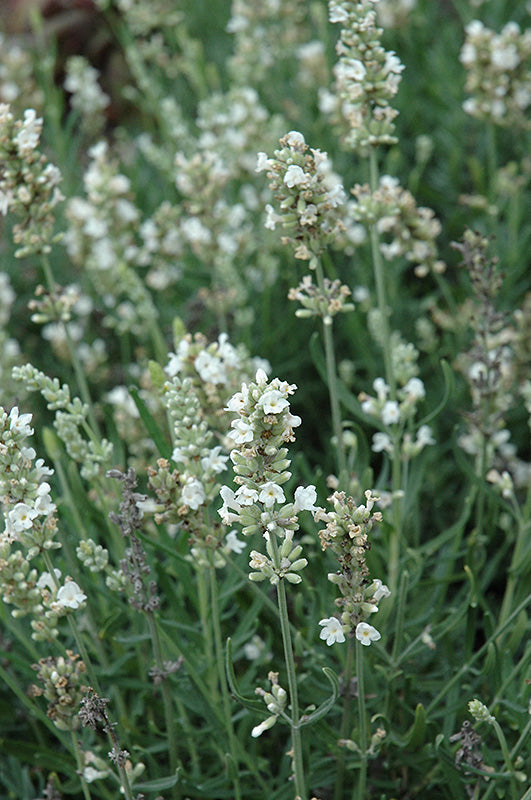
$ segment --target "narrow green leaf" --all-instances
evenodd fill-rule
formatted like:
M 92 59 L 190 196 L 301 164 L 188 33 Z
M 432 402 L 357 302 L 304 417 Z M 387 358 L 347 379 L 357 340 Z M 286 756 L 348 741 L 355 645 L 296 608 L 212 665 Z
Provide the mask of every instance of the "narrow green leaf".
M 228 681 L 233 694 L 240 703 L 250 710 L 258 712 L 264 716 L 268 716 L 270 713 L 266 708 L 262 702 L 247 698 L 240 693 L 237 686 L 235 673 L 234 672 L 232 654 L 232 641 L 228 637 L 226 645 L 226 668 Z
M 300 727 L 306 726 L 312 724 L 320 719 L 325 715 L 335 702 L 338 696 L 339 690 L 339 679 L 333 670 L 327 667 L 323 667 L 322 670 L 332 686 L 332 695 L 325 701 L 313 712 L 307 717 L 302 719 L 300 723 Z
M 134 401 L 146 429 L 156 445 L 160 455 L 164 458 L 170 459 L 172 450 L 162 431 L 140 396 L 137 388 L 130 386 L 129 391 Z
M 171 788 L 178 783 L 180 774 L 180 769 L 177 769 L 175 774 L 162 778 L 140 783 L 134 783 L 134 791 L 160 791 Z
M 419 748 L 424 742 L 426 730 L 426 714 L 423 706 L 420 702 L 416 707 L 415 714 L 415 718 L 412 726 L 406 735 L 406 741 L 405 745 L 408 751 L 415 750 Z
M 440 363 L 443 374 L 444 382 L 444 393 L 442 398 L 438 405 L 419 422 L 419 427 L 428 423 L 433 419 L 437 417 L 446 406 L 454 391 L 454 376 L 453 371 L 447 362 L 443 358 Z

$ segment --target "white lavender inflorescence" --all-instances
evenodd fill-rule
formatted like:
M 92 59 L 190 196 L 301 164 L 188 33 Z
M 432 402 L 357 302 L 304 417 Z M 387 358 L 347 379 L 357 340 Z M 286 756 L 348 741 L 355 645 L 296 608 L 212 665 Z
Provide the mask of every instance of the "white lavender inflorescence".
M 51 488 L 46 479 L 54 472 L 45 465 L 43 459 L 36 459 L 36 452 L 26 441 L 34 432 L 30 426 L 32 414 L 19 414 L 19 408 L 14 406 L 8 415 L 2 408 L 0 416 L 0 495 L 5 521 L 4 531 L 0 535 L 0 590 L 4 602 L 14 607 L 11 613 L 14 617 L 31 616 L 32 638 L 38 641 L 52 640 L 58 636 L 57 622 L 59 618 L 83 606 L 86 596 L 76 582 L 67 575 L 61 585 L 61 571 L 40 572 L 31 562 L 40 555 L 62 547 L 56 539 L 57 531 L 56 505 L 51 498 Z
M 34 109 L 25 109 L 23 120 L 15 119 L 7 104 L 0 104 L 0 213 L 5 216 L 9 211 L 19 220 L 13 227 L 13 239 L 18 248 L 15 255 L 21 258 L 36 253 L 40 254 L 50 252 L 52 243 L 58 239 L 54 234 L 54 209 L 64 198 L 58 187 L 61 181 L 61 171 L 38 150 L 43 122 Z
M 266 227 L 274 230 L 277 224 L 281 225 L 286 234 L 282 239 L 283 244 L 291 244 L 295 249 L 295 258 L 310 260 L 346 230 L 344 221 L 346 196 L 340 177 L 333 171 L 327 152 L 308 147 L 303 136 L 299 131 L 291 131 L 280 139 L 281 149 L 275 151 L 271 159 L 263 152 L 258 154 L 256 172 L 266 171 L 270 187 L 274 194 L 278 211 L 267 205 Z
M 385 174 L 380 179 L 378 188 L 372 192 L 368 184 L 357 185 L 351 190 L 356 200 L 351 210 L 355 220 L 367 226 L 375 224 L 380 237 L 380 250 L 386 261 L 399 257 L 405 257 L 414 267 L 415 274 L 419 277 L 424 277 L 430 272 L 441 274 L 446 268 L 444 262 L 438 258 L 435 241 L 441 231 L 441 225 L 430 208 L 417 206 L 415 199 L 411 193 L 400 186 L 398 180 Z
M 332 92 L 326 91 L 321 92 L 320 105 L 322 111 L 331 114 L 342 133 L 344 143 L 348 148 L 364 153 L 369 147 L 394 144 L 397 140 L 394 134 L 394 120 L 398 113 L 390 104 L 397 93 L 404 67 L 395 53 L 384 49 L 380 42 L 382 30 L 377 24 L 376 5 L 370 0 L 330 0 L 329 5 L 330 22 L 342 25 L 336 49 L 339 59 L 334 69 L 335 84 Z
M 64 82 L 64 89 L 70 93 L 70 105 L 79 114 L 82 128 L 88 135 L 95 135 L 101 132 L 105 122 L 104 111 L 110 102 L 110 98 L 101 88 L 98 82 L 99 72 L 82 56 L 76 55 L 69 58 L 66 63 L 66 76 Z
M 298 487 L 291 503 L 287 498 L 283 487 L 291 476 L 285 443 L 294 440 L 293 429 L 301 424 L 301 419 L 290 411 L 289 397 L 297 387 L 275 378 L 269 382 L 264 371 L 259 369 L 253 383 L 242 385 L 241 391 L 235 394 L 229 402 L 227 408 L 238 415 L 232 422 L 232 439 L 235 445 L 230 455 L 235 475 L 234 482 L 239 486 L 236 491 L 225 485 L 220 490 L 223 503 L 219 513 L 225 525 L 240 524 L 244 535 L 262 533 L 266 542 L 266 555 L 254 549 L 251 553 L 251 580 L 260 581 L 267 579 L 274 585 L 283 579 L 291 583 L 299 583 L 302 579 L 299 573 L 307 564 L 306 558 L 301 557 L 302 547 L 293 541 L 294 532 L 299 528 L 297 514 L 303 510 L 315 510 L 316 492 L 314 486 Z
M 379 579 L 371 579 L 364 554 L 370 547 L 369 534 L 382 519 L 382 512 L 373 510 L 379 498 L 367 490 L 365 494 L 366 503 L 357 505 L 352 497 L 347 497 L 344 492 L 336 492 L 328 499 L 333 505 L 333 511 L 315 510 L 314 517 L 317 522 L 324 522 L 326 527 L 319 532 L 322 549 L 331 551 L 339 562 L 339 571 L 328 574 L 328 579 L 339 588 L 340 595 L 334 602 L 340 610 L 339 618 L 334 616 L 323 619 L 319 623 L 322 628 L 320 636 L 328 645 L 345 642 L 345 636 L 355 636 L 360 643 L 367 646 L 381 638 L 380 632 L 365 620 L 378 611 L 379 602 L 390 595 L 388 587 Z
M 69 200 L 66 213 L 69 224 L 64 240 L 72 262 L 87 272 L 91 280 L 95 293 L 100 297 L 106 312 L 103 324 L 116 329 L 118 333 L 133 332 L 142 337 L 147 335 L 157 317 L 157 313 L 149 292 L 135 269 L 141 262 L 137 231 L 141 215 L 132 200 L 130 179 L 118 171 L 118 165 L 110 155 L 107 143 L 101 140 L 89 150 L 91 161 L 83 176 L 86 198 L 74 197 Z
M 526 129 L 531 128 L 531 68 L 529 63 L 531 55 L 531 28 L 522 31 L 516 22 L 508 22 L 499 33 L 487 28 L 480 20 L 472 20 L 465 28 L 466 37 L 460 55 L 461 62 L 467 71 L 465 90 L 469 95 L 463 104 L 465 112 L 476 118 L 489 121 L 499 126 L 513 126 Z

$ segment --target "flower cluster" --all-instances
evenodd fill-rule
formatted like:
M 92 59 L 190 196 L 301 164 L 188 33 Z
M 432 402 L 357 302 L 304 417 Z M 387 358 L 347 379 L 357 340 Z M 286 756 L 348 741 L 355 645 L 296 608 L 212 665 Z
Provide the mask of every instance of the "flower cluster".
M 0 31 L 0 103 L 10 104 L 17 114 L 29 106 L 40 112 L 43 106 L 44 98 L 42 90 L 38 87 L 35 79 L 33 59 L 30 51 L 22 46 L 21 42 L 16 40 L 12 34 L 8 36 Z M 26 104 L 21 106 L 21 102 Z
M 521 30 L 516 22 L 508 22 L 499 34 L 486 27 L 478 20 L 473 20 L 465 28 L 466 38 L 460 54 L 460 59 L 467 71 L 465 89 L 470 95 L 463 104 L 464 111 L 477 118 L 490 121 L 500 126 L 516 126 L 520 128 L 529 128 L 531 123 L 529 112 L 531 105 L 531 70 L 529 66 L 529 60 L 531 56 L 531 29 Z
M 345 132 L 343 138 L 347 147 L 364 152 L 371 146 L 394 144 L 397 140 L 394 134 L 394 121 L 398 112 L 389 104 L 397 93 L 404 67 L 394 52 L 385 50 L 380 43 L 382 29 L 378 27 L 375 7 L 372 0 L 329 0 L 330 21 L 342 25 L 339 41 L 336 46 L 339 60 L 334 69 L 335 83 L 334 92 L 321 92 L 320 106 L 323 113 L 331 113 Z
M 367 490 L 365 494 L 366 504 L 357 505 L 352 497 L 347 497 L 344 492 L 336 492 L 329 498 L 334 510 L 329 512 L 319 509 L 314 515 L 315 521 L 326 523 L 326 527 L 319 532 L 322 549 L 331 551 L 338 560 L 341 569 L 328 575 L 328 580 L 338 586 L 341 596 L 335 600 L 335 604 L 341 611 L 339 621 L 335 616 L 319 621 L 322 628 L 320 638 L 326 640 L 328 645 L 345 641 L 345 635 L 355 636 L 364 646 L 381 638 L 379 632 L 365 621 L 370 615 L 377 612 L 380 600 L 390 595 L 389 589 L 378 579 L 371 580 L 365 558 L 365 553 L 371 547 L 367 536 L 382 519 L 381 512 L 373 510 L 375 504 L 380 499 Z
M 83 661 L 79 659 L 79 655 L 67 650 L 65 656 L 41 658 L 38 664 L 32 665 L 42 686 L 32 685 L 31 690 L 32 696 L 44 696 L 48 702 L 47 716 L 52 720 L 56 727 L 63 731 L 74 730 L 80 726 L 77 715 L 81 699 L 87 688 L 83 683 L 86 667 Z
M 257 738 L 265 731 L 271 728 L 276 722 L 279 716 L 283 714 L 287 703 L 287 692 L 279 685 L 278 678 L 278 673 L 271 671 L 268 674 L 268 679 L 271 683 L 271 691 L 267 692 L 258 686 L 255 690 L 256 695 L 261 696 L 270 714 L 263 722 L 253 728 L 251 734 L 253 738 Z
M 26 439 L 34 434 L 30 426 L 32 414 L 19 414 L 19 408 L 14 406 L 8 415 L 2 408 L 0 416 L 0 498 L 4 508 L 5 528 L 1 536 L 3 541 L 9 543 L 18 542 L 27 548 L 29 560 L 44 550 L 59 548 L 60 544 L 54 541 L 56 530 L 55 505 L 51 500 L 49 483 L 44 479 L 54 472 L 45 465 L 43 459 L 36 459 L 36 451 L 26 443 Z
M 173 448 L 171 458 L 178 468 L 173 469 L 167 459 L 158 459 L 156 468 L 148 467 L 149 487 L 156 495 L 156 503 L 153 508 L 157 522 L 176 523 L 187 532 L 193 561 L 198 567 L 212 563 L 221 568 L 226 563 L 221 554 L 231 551 L 239 552 L 245 545 L 237 539 L 235 530 L 226 535 L 220 523 L 212 523 L 206 513 L 206 508 L 217 495 L 219 490 L 218 475 L 225 471 L 228 458 L 222 451 L 222 445 L 212 446 L 213 432 L 205 418 L 198 392 L 191 378 L 175 376 L 169 381 L 165 381 L 161 388 L 161 398 L 171 423 Z
M 66 63 L 66 76 L 64 82 L 64 89 L 70 93 L 70 105 L 80 116 L 82 129 L 89 135 L 96 135 L 102 130 L 105 120 L 102 112 L 109 105 L 110 99 L 102 90 L 98 82 L 99 72 L 90 65 L 84 57 L 77 55 L 69 58 Z
M 168 362 L 164 369 L 165 374 L 171 379 L 177 376 L 182 380 L 189 379 L 200 400 L 200 406 L 205 419 L 212 429 L 224 433 L 228 426 L 228 417 L 220 411 L 226 404 L 229 399 L 258 368 L 269 370 L 269 365 L 263 358 L 251 358 L 244 344 L 234 346 L 230 342 L 226 333 L 219 334 L 217 341 L 211 342 L 201 333 L 192 335 L 185 332 L 178 320 L 174 322 L 175 333 L 174 352 L 170 353 Z
M 129 545 L 126 549 L 125 556 L 120 562 L 121 578 L 124 584 L 128 584 L 131 590 L 129 601 L 130 605 L 137 610 L 153 614 L 160 606 L 156 581 L 148 579 L 151 571 L 142 544 L 136 534 L 142 525 L 141 521 L 143 517 L 142 503 L 147 499 L 146 495 L 136 492 L 137 483 L 136 474 L 133 468 L 129 468 L 128 473 L 123 473 L 116 469 L 108 470 L 106 476 L 121 481 L 122 485 L 122 497 L 118 513 L 114 512 L 109 512 L 109 519 L 114 523 L 119 526 L 122 536 L 127 539 Z
M 441 230 L 441 225 L 430 208 L 418 206 L 412 194 L 400 186 L 397 179 L 384 174 L 380 179 L 379 187 L 372 193 L 368 184 L 356 185 L 351 191 L 357 200 L 352 209 L 354 218 L 365 225 L 375 224 L 379 233 L 383 240 L 380 247 L 383 256 L 388 260 L 398 257 L 404 257 L 415 266 L 415 274 L 420 277 L 426 276 L 429 272 L 442 273 L 445 269 L 445 264 L 437 258 L 437 251 L 435 241 Z
M 288 299 L 299 302 L 303 308 L 295 311 L 296 317 L 307 317 L 318 316 L 329 322 L 335 314 L 348 312 L 354 310 L 354 305 L 346 301 L 351 294 L 351 290 L 337 279 L 332 281 L 327 278 L 323 278 L 323 292 L 313 283 L 312 278 L 309 274 L 303 278 L 298 287 L 289 289 Z
M 59 583 L 61 572 L 56 569 L 53 575 L 47 572 L 40 573 L 29 563 L 42 553 L 62 547 L 55 539 L 57 531 L 56 506 L 51 500 L 50 485 L 45 479 L 54 473 L 36 455 L 34 448 L 27 444 L 26 439 L 32 435 L 31 414 L 20 414 L 17 407 L 13 407 L 9 415 L 2 409 L 0 419 L 0 494 L 6 526 L 0 536 L 0 589 L 4 602 L 14 606 L 13 617 L 31 616 L 32 637 L 37 640 L 51 640 L 59 634 L 56 627 L 57 619 L 83 606 L 86 597 L 76 582 L 67 576 L 63 585 Z
M 229 453 L 235 474 L 234 482 L 240 487 L 235 491 L 224 485 L 220 491 L 223 503 L 219 513 L 225 525 L 240 524 L 244 535 L 262 533 L 266 541 L 267 556 L 256 551 L 251 552 L 251 580 L 267 580 L 276 585 L 283 577 L 293 584 L 302 581 L 299 573 L 307 564 L 306 559 L 300 557 L 302 550 L 293 540 L 293 534 L 299 528 L 297 514 L 303 510 L 315 511 L 316 490 L 313 486 L 296 488 L 294 502 L 287 502 L 283 486 L 291 476 L 285 443 L 294 439 L 293 429 L 301 424 L 301 418 L 291 413 L 288 397 L 295 391 L 296 387 L 276 378 L 269 382 L 264 371 L 259 368 L 254 382 L 242 385 L 241 391 L 233 396 L 226 407 L 239 415 L 232 423 L 232 439 L 236 447 Z
M 10 337 L 8 325 L 11 315 L 12 309 L 16 296 L 8 274 L 4 272 L 0 272 L 0 374 L 2 382 L 2 390 L 5 397 L 13 397 L 17 396 L 17 392 L 14 383 L 11 378 L 11 372 L 14 365 L 19 361 L 20 353 L 20 346 L 18 340 Z
M 281 124 L 277 117 L 272 118 L 261 104 L 255 91 L 246 87 L 232 89 L 226 94 L 217 93 L 200 103 L 196 120 L 198 132 L 182 144 L 175 157 L 174 171 L 176 187 L 183 200 L 165 216 L 173 217 L 173 226 L 165 234 L 160 222 L 162 207 L 155 213 L 152 219 L 174 250 L 178 248 L 181 254 L 189 251 L 206 266 L 212 278 L 210 290 L 201 292 L 205 302 L 221 315 L 235 314 L 239 324 L 249 315 L 248 302 L 250 285 L 260 290 L 264 283 L 271 283 L 277 274 L 274 259 L 257 246 L 256 238 L 253 234 L 254 218 L 261 202 L 258 192 L 250 181 L 258 147 L 272 147 L 280 134 Z
M 473 411 L 466 415 L 468 431 L 459 438 L 459 445 L 467 452 L 479 459 L 486 446 L 486 464 L 492 466 L 491 476 L 502 491 L 508 488 L 506 482 L 496 476 L 508 469 L 518 485 L 528 486 L 531 478 L 529 466 L 516 457 L 516 448 L 510 441 L 510 433 L 506 426 L 506 414 L 515 404 L 515 391 L 518 379 L 525 383 L 527 369 L 517 369 L 513 344 L 519 340 L 513 328 L 507 325 L 505 315 L 497 309 L 498 296 L 502 283 L 502 276 L 497 265 L 497 259 L 488 257 L 489 240 L 478 233 L 466 230 L 462 242 L 453 245 L 461 254 L 472 285 L 474 300 L 469 323 L 474 335 L 472 345 L 468 351 L 459 357 L 458 366 L 464 374 L 470 389 Z
M 382 377 L 374 379 L 373 386 L 377 396 L 368 395 L 364 392 L 359 395 L 362 411 L 367 414 L 376 417 L 387 430 L 374 434 L 372 448 L 374 452 L 386 452 L 393 456 L 397 443 L 401 441 L 401 453 L 404 460 L 414 457 L 419 454 L 425 446 L 435 444 L 431 429 L 428 425 L 423 425 L 418 428 L 415 441 L 409 431 L 402 436 L 403 426 L 415 416 L 418 404 L 425 396 L 425 390 L 423 382 L 418 377 L 412 377 L 402 386 L 397 389 L 397 400 L 389 399 L 390 388 Z
M 479 700 L 475 699 L 468 703 L 468 708 L 469 712 L 474 719 L 478 722 L 486 722 L 491 724 L 495 721 L 495 717 L 490 713 L 486 705 Z
M 4 215 L 12 211 L 20 221 L 13 226 L 13 239 L 18 248 L 15 254 L 19 258 L 35 253 L 47 253 L 56 239 L 53 232 L 55 223 L 54 210 L 58 203 L 64 199 L 58 188 L 61 181 L 61 174 L 58 168 L 47 160 L 38 149 L 42 128 L 42 119 L 36 116 L 35 109 L 25 109 L 23 120 L 16 120 L 7 104 L 0 104 L 0 213 Z
M 343 220 L 344 214 L 342 207 L 347 200 L 340 178 L 333 171 L 327 153 L 308 147 L 302 134 L 296 131 L 291 131 L 280 139 L 281 149 L 275 151 L 271 159 L 264 152 L 258 153 L 257 172 L 266 171 L 280 214 L 270 206 L 266 206 L 267 215 L 266 227 L 274 230 L 278 222 L 287 233 L 282 239 L 283 244 L 291 243 L 295 248 L 295 258 L 307 260 L 321 252 L 324 246 L 333 241 L 345 228 Z
M 380 0 L 376 6 L 378 23 L 385 29 L 400 27 L 406 22 L 410 13 L 416 6 L 418 0 Z
M 27 390 L 40 392 L 47 403 L 48 409 L 56 411 L 54 425 L 59 438 L 63 443 L 69 456 L 76 462 L 81 464 L 80 472 L 82 477 L 89 480 L 100 473 L 102 469 L 109 461 L 112 451 L 112 443 L 103 438 L 99 438 L 88 428 L 87 419 L 90 408 L 77 397 L 71 398 L 70 389 L 66 383 L 61 386 L 57 378 L 52 379 L 28 363 L 13 369 L 13 377 L 24 384 Z M 90 430 L 90 440 L 84 439 L 79 429 Z
M 64 239 L 68 253 L 74 264 L 87 272 L 91 279 L 94 291 L 105 308 L 104 324 L 122 333 L 129 331 L 143 337 L 149 333 L 157 313 L 148 290 L 134 268 L 139 264 L 139 247 L 136 237 L 140 214 L 131 199 L 131 187 L 129 179 L 118 171 L 118 166 L 109 156 L 107 142 L 101 141 L 90 149 L 91 162 L 84 175 L 86 198 L 74 197 L 69 200 L 66 213 L 70 225 Z
M 292 53 L 297 44 L 304 40 L 308 34 L 305 16 L 304 0 L 232 0 L 231 15 L 226 30 L 234 36 L 234 53 L 229 62 L 229 68 L 233 81 L 239 85 L 256 85 L 270 75 L 272 67 L 285 59 L 287 54 Z

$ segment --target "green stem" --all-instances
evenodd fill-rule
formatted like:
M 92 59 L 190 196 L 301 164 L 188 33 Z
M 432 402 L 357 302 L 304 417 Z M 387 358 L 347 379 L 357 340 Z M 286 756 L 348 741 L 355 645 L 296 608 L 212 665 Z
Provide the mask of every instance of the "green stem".
M 336 362 L 332 329 L 332 318 L 328 316 L 323 316 L 323 335 L 324 341 L 328 388 L 329 392 L 333 430 L 336 441 L 337 455 L 337 465 L 341 484 L 346 484 L 348 481 L 345 448 L 343 438 L 341 414 L 338 392 Z M 315 269 L 317 281 L 321 294 L 325 295 L 323 270 L 319 261 L 316 257 L 312 262 Z
M 391 401 L 396 401 L 396 382 L 392 362 L 391 333 L 388 316 L 389 312 L 386 293 L 386 286 L 384 266 L 380 248 L 379 236 L 376 224 L 371 224 L 370 229 L 371 250 L 381 329 L 381 346 L 383 351 L 386 381 L 389 387 Z M 392 462 L 393 519 L 393 524 L 389 536 L 389 583 L 392 594 L 396 591 L 397 586 L 400 556 L 401 524 L 401 514 L 402 502 L 397 493 L 402 487 L 401 460 L 399 441 L 394 443 Z M 373 193 L 378 189 L 379 181 L 379 175 L 376 151 L 373 147 L 370 153 L 370 186 Z
M 83 795 L 86 800 L 91 800 L 90 790 L 83 774 L 84 766 L 83 756 L 74 730 L 71 730 L 71 734 L 73 745 L 77 768 L 77 772 L 80 778 Z
M 521 565 L 524 553 L 528 545 L 529 534 L 531 533 L 529 524 L 526 525 L 520 517 L 516 538 L 516 542 L 508 573 L 508 579 L 503 599 L 499 619 L 499 624 L 502 624 L 510 613 L 515 591 L 520 579 L 517 573 L 517 569 Z
M 277 585 L 277 597 L 287 675 L 291 706 L 291 723 L 295 785 L 295 793 L 298 800 L 307 800 L 303 760 L 299 705 L 295 664 L 293 650 L 287 605 L 286 593 L 284 580 L 280 579 Z M 275 564 L 279 566 L 280 560 L 276 537 L 274 533 L 271 539 Z
M 490 122 L 486 125 L 487 143 L 488 182 L 487 196 L 490 204 L 495 206 L 497 191 L 497 158 L 496 135 L 496 131 L 494 123 Z
M 212 668 L 213 648 L 212 632 L 210 624 L 210 606 L 205 571 L 203 567 L 197 568 L 198 586 L 198 595 L 200 618 L 204 644 L 205 656 L 207 663 L 207 681 L 209 686 L 211 701 L 215 706 L 219 708 L 219 699 L 217 687 L 217 681 L 215 672 Z
M 87 673 L 90 679 L 92 687 L 98 695 L 102 695 L 92 662 L 82 639 L 75 618 L 68 612 L 67 619 L 72 634 L 74 638 L 81 658 L 87 669 Z M 57 590 L 58 586 L 55 576 L 54 566 L 48 551 L 42 550 L 42 556 L 48 572 Z
M 277 595 L 287 673 L 291 704 L 291 719 L 294 769 L 295 773 L 295 788 L 297 797 L 301 800 L 306 800 L 306 795 L 302 749 L 301 731 L 299 725 L 300 716 L 295 666 L 289 622 L 285 586 L 284 581 L 280 580 L 277 586 Z
M 219 594 L 215 567 L 211 564 L 209 568 L 210 576 L 210 591 L 215 648 L 219 685 L 221 690 L 223 709 L 225 720 L 225 724 L 229 740 L 229 748 L 232 759 L 236 768 L 233 783 L 235 796 L 235 800 L 241 800 L 241 793 L 238 770 L 237 766 L 238 762 L 236 753 L 237 749 L 235 740 L 230 703 L 230 699 L 225 671 L 224 656 L 220 620 Z
M 72 340 L 66 323 L 63 323 L 63 328 L 65 335 L 72 364 L 78 385 L 82 400 L 88 407 L 88 416 L 94 434 L 101 438 L 101 434 L 93 412 L 93 407 L 88 386 L 82 366 L 79 360 L 75 346 Z M 55 292 L 56 288 L 56 284 L 48 258 L 43 254 L 41 260 L 49 292 Z
M 365 697 L 363 663 L 363 646 L 360 642 L 356 642 L 356 661 L 358 702 L 359 730 L 360 766 L 358 780 L 353 796 L 357 800 L 366 800 L 367 752 L 367 729 L 366 720 Z
M 170 772 L 173 776 L 177 768 L 177 742 L 173 710 L 170 689 L 166 679 L 163 675 L 164 666 L 161 651 L 160 640 L 156 623 L 153 613 L 147 611 L 146 615 L 152 644 L 154 660 L 157 668 L 162 677 L 161 685 L 166 730 L 168 741 Z M 172 790 L 172 797 L 177 798 L 181 795 L 177 784 Z
M 491 723 L 494 729 L 503 755 L 505 764 L 510 778 L 511 787 L 513 800 L 517 800 L 517 796 L 518 788 L 515 776 L 515 772 L 505 737 L 502 729 L 498 722 L 495 720 Z
M 376 225 L 372 223 L 370 230 L 371 250 L 378 305 L 381 319 L 382 339 L 381 344 L 383 351 L 386 379 L 390 389 L 391 401 L 396 398 L 396 384 L 392 364 L 391 342 L 386 293 L 384 267 L 380 249 L 379 236 Z M 379 179 L 376 151 L 372 149 L 370 155 L 370 186 L 373 193 L 378 189 Z
M 351 637 L 348 642 L 347 659 L 344 675 L 344 680 L 345 692 L 340 730 L 340 740 L 346 739 L 350 730 L 352 706 L 351 687 L 353 668 L 355 644 L 355 640 Z M 336 777 L 334 791 L 334 800 L 342 800 L 343 792 L 345 765 L 345 751 L 343 747 L 340 747 L 336 763 Z

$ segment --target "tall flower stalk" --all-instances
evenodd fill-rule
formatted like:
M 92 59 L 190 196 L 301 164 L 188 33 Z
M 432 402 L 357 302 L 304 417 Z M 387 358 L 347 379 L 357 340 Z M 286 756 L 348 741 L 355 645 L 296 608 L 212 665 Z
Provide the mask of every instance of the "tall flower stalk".
M 308 562 L 302 555 L 302 547 L 294 541 L 294 534 L 298 527 L 298 513 L 303 510 L 315 511 L 316 490 L 313 486 L 296 488 L 294 501 L 289 501 L 283 488 L 291 476 L 285 443 L 294 440 L 293 429 L 301 424 L 301 419 L 290 411 L 289 397 L 297 387 L 276 378 L 269 382 L 264 370 L 259 369 L 254 382 L 242 385 L 241 391 L 235 394 L 226 407 L 239 416 L 232 421 L 232 439 L 235 445 L 230 455 L 235 475 L 234 481 L 238 486 L 236 492 L 228 486 L 222 486 L 220 493 L 224 503 L 218 514 L 226 525 L 239 523 L 245 536 L 261 534 L 265 541 L 265 553 L 255 549 L 250 553 L 251 580 L 260 582 L 267 580 L 276 587 L 280 622 L 291 709 L 289 717 L 283 711 L 286 700 L 279 687 L 263 697 L 271 716 L 253 730 L 253 736 L 259 736 L 281 717 L 290 724 L 293 750 L 294 777 L 296 794 L 303 800 L 308 798 L 302 748 L 297 680 L 287 607 L 286 582 L 296 586 L 302 581 L 301 572 Z

